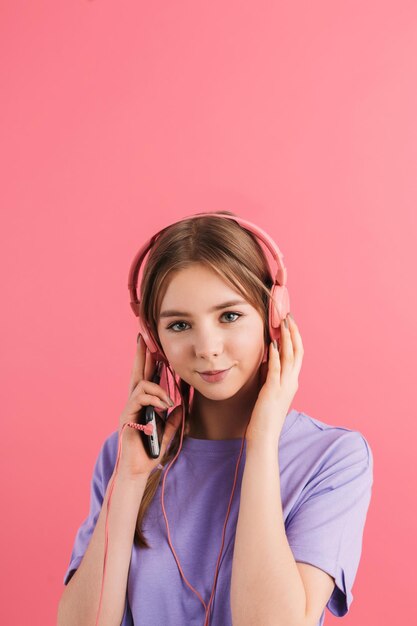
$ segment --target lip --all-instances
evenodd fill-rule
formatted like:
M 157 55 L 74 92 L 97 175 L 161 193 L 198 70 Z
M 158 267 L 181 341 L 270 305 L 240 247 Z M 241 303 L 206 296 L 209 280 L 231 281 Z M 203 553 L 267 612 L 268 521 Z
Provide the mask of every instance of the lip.
M 231 367 L 225 370 L 215 371 L 213 372 L 215 373 L 210 373 L 198 372 L 204 381 L 209 382 L 218 382 L 222 381 L 226 377 L 228 372 L 230 371 Z

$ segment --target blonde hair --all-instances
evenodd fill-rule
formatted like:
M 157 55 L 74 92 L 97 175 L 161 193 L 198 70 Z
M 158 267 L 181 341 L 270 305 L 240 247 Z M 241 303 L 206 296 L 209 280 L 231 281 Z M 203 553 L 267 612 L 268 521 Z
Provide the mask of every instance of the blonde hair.
M 198 263 L 212 269 L 237 291 L 260 313 L 264 320 L 264 338 L 266 346 L 270 343 L 268 316 L 271 289 L 273 281 L 265 254 L 256 236 L 231 219 L 219 219 L 215 214 L 222 213 L 238 217 L 230 211 L 214 211 L 211 215 L 183 220 L 163 229 L 150 251 L 144 268 L 140 286 L 140 316 L 148 325 L 161 351 L 163 352 L 157 329 L 161 304 L 170 280 L 174 273 Z M 135 545 L 146 548 L 150 547 L 144 536 L 142 529 L 142 521 L 159 485 L 162 470 L 157 470 L 149 476 L 138 514 L 134 539 Z M 180 392 L 185 414 L 184 435 L 189 431 L 189 409 L 190 385 L 180 378 Z M 161 461 L 163 466 L 170 462 L 179 449 L 181 431 L 179 426 L 169 447 Z

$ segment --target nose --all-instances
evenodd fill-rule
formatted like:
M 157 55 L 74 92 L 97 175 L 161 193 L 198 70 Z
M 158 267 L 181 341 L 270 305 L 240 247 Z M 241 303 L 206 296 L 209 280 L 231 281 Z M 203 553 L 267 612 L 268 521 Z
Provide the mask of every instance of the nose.
M 221 340 L 217 337 L 215 333 L 209 333 L 205 332 L 197 339 L 194 345 L 195 356 L 202 359 L 211 360 L 213 356 L 217 356 L 223 352 L 223 346 Z

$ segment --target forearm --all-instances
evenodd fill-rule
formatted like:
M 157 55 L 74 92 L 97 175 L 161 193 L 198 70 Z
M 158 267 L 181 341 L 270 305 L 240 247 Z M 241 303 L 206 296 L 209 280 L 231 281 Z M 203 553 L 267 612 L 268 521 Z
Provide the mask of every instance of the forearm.
M 147 478 L 132 479 L 123 477 L 118 472 L 112 494 L 108 519 L 108 545 L 106 561 L 106 569 L 102 601 L 100 613 L 99 626 L 119 626 L 122 620 L 125 602 L 128 574 L 137 516 L 146 485 Z M 113 476 L 109 482 L 101 510 L 89 544 L 80 565 L 67 585 L 60 599 L 58 610 L 58 626 L 95 626 L 99 604 L 103 570 L 105 539 L 105 529 L 108 495 Z
M 304 623 L 306 610 L 306 596 L 304 586 L 286 536 L 282 508 L 277 446 L 269 444 L 265 446 L 252 442 L 247 442 L 246 453 L 246 462 L 243 474 L 238 521 L 236 532 L 232 570 L 231 589 L 231 606 L 233 626 L 300 626 Z

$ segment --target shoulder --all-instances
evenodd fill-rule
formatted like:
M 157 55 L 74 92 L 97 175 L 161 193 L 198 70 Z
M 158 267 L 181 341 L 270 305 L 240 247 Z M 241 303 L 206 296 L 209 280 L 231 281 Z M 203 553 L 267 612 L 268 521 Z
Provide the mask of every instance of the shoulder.
M 302 411 L 297 411 L 298 415 L 284 438 L 283 447 L 289 455 L 302 454 L 303 460 L 320 461 L 330 463 L 344 458 L 349 464 L 358 462 L 367 465 L 372 471 L 373 465 L 373 453 L 369 441 L 362 432 L 345 426 L 332 424 L 318 419 Z
M 106 437 L 99 450 L 94 467 L 94 475 L 99 477 L 106 485 L 112 474 L 115 466 L 117 456 L 118 444 L 118 430 L 115 430 Z
M 112 432 L 105 438 L 100 447 L 97 460 L 101 460 L 108 463 L 116 459 L 117 455 L 118 441 L 118 429 Z
M 116 457 L 117 456 L 118 440 L 118 429 L 108 435 L 104 442 L 102 446 L 102 450 L 103 454 Z

